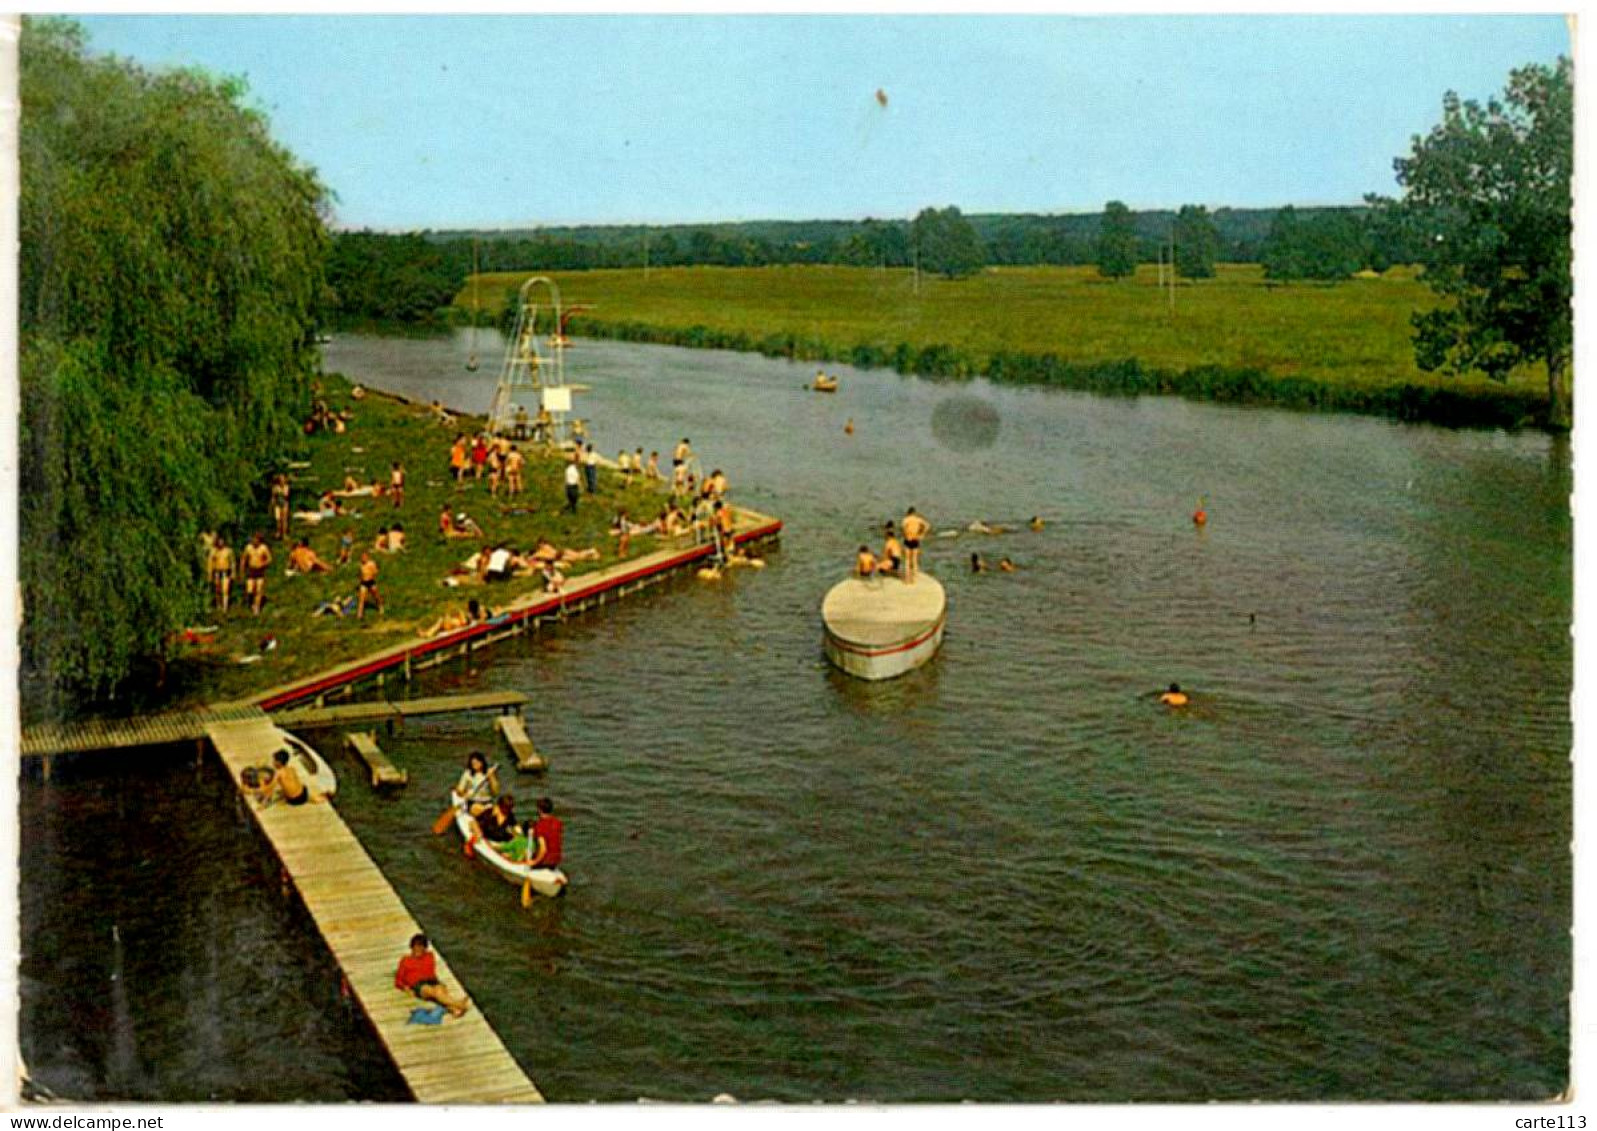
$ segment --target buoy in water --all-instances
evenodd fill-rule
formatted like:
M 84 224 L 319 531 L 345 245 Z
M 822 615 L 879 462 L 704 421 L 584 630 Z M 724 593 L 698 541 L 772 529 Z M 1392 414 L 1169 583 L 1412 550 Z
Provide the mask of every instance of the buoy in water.
M 851 417 L 846 422 L 844 428 L 845 435 L 854 435 L 854 425 Z

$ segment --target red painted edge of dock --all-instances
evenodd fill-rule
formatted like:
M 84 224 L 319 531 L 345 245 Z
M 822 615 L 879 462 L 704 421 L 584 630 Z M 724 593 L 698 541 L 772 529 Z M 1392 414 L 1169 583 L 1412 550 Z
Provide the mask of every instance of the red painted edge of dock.
M 482 623 L 457 630 L 333 673 L 310 677 L 302 683 L 278 690 L 253 702 L 264 710 L 273 710 L 328 691 L 418 658 L 488 635 L 510 625 L 558 610 L 564 602 L 574 599 L 586 599 L 653 575 L 675 569 L 710 556 L 715 552 L 713 543 L 706 542 L 664 560 L 608 578 L 603 582 L 573 593 L 550 595 L 537 602 L 509 610 Z M 779 518 L 734 535 L 734 543 L 738 545 L 777 534 L 784 525 Z

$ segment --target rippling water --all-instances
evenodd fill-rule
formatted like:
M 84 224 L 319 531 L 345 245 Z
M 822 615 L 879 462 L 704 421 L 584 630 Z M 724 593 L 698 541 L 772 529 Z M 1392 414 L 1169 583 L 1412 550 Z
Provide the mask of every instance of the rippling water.
M 845 369 L 836 397 L 801 391 L 814 368 L 737 355 L 582 342 L 569 359 L 601 451 L 669 449 L 681 435 L 730 475 L 736 497 L 787 522 L 768 568 L 709 585 L 686 579 L 426 679 L 423 691 L 512 686 L 534 696 L 528 720 L 553 770 L 514 784 L 523 799 L 549 791 L 567 817 L 570 897 L 520 910 L 516 891 L 426 831 L 467 751 L 493 746 L 482 717 L 415 723 L 383 744 L 412 777 L 403 794 L 375 798 L 344 763 L 343 812 L 539 1086 L 554 1100 L 689 1099 L 1086 1100 L 1537 1098 L 1566 1084 L 1571 966 L 1571 535 L 1567 446 L 1545 436 L 1452 431 L 1362 419 L 922 381 Z M 821 659 L 817 605 L 858 544 L 913 503 L 941 530 L 1045 517 L 1044 531 L 933 538 L 924 559 L 950 592 L 948 641 L 931 665 L 886 685 L 841 678 Z M 326 348 L 330 370 L 469 409 L 485 406 L 494 375 L 463 373 L 464 343 L 342 339 Z M 78 899 L 47 846 L 25 844 L 24 889 Z M 1145 695 L 1174 679 L 1197 691 L 1190 711 L 1165 712 Z M 261 932 L 260 897 L 218 914 L 219 930 Z M 141 896 L 175 914 L 198 897 L 177 881 Z M 174 984 L 194 1012 L 224 970 Z M 1016 574 L 969 574 L 970 552 L 1016 560 Z M 54 803 L 104 785 L 52 786 Z M 1200 531 L 1187 518 L 1201 495 L 1211 521 Z M 318 1096 L 346 1094 L 330 1075 Z

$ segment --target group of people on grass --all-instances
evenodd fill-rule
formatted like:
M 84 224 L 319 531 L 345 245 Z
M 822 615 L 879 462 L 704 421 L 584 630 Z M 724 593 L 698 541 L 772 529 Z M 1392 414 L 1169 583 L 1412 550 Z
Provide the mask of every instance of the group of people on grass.
M 473 482 L 480 482 L 486 475 L 491 495 L 497 498 L 502 486 L 508 499 L 525 491 L 524 472 L 526 460 L 520 449 L 508 435 L 496 435 L 483 431 L 470 438 L 464 433 L 457 433 L 449 453 L 449 473 L 458 486 L 463 486 L 469 477 Z

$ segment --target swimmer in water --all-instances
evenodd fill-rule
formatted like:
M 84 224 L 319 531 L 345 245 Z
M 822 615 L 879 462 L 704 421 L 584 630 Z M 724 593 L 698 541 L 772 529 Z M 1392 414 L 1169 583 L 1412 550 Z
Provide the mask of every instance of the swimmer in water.
M 1173 707 L 1182 707 L 1188 705 L 1190 701 L 1189 696 L 1181 690 L 1179 684 L 1172 682 L 1167 690 L 1159 695 L 1159 703 Z
M 1017 568 L 1010 558 L 1006 556 L 1001 558 L 998 564 L 998 569 L 1003 572 L 1010 573 L 1014 572 Z
M 1044 529 L 1045 523 L 1043 519 L 1039 516 L 1033 516 L 1029 521 L 1028 525 L 1031 530 L 1036 531 L 1040 531 Z
M 1207 524 L 1207 514 L 1204 508 L 1204 501 L 1201 497 L 1198 502 L 1197 508 L 1193 514 L 1192 521 L 1195 526 L 1201 527 Z
M 985 571 L 986 566 L 979 553 L 973 552 L 970 557 L 970 564 L 971 572 L 978 573 Z

